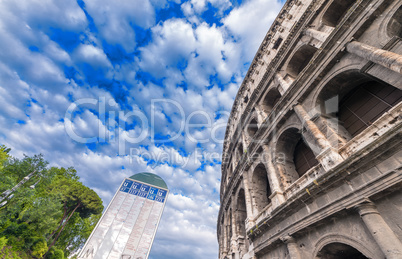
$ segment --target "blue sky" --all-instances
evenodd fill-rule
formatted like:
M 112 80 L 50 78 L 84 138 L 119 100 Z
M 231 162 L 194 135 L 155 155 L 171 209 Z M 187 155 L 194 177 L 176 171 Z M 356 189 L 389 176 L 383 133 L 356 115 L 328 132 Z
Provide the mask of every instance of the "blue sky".
M 0 100 L 3 105 L 0 111 L 0 141 L 12 149 L 12 155 L 19 157 L 41 153 L 55 166 L 75 167 L 84 183 L 95 190 L 107 205 L 124 177 L 143 171 L 156 173 L 165 179 L 171 191 L 150 257 L 154 259 L 187 258 L 216 258 L 218 254 L 216 235 L 216 219 L 219 208 L 220 169 L 222 144 L 228 116 L 238 89 L 256 51 L 283 3 L 275 0 L 250 0 L 246 1 L 212 0 L 169 1 L 163 0 L 82 0 L 72 1 L 38 0 L 21 1 L 3 0 L 0 4 Z

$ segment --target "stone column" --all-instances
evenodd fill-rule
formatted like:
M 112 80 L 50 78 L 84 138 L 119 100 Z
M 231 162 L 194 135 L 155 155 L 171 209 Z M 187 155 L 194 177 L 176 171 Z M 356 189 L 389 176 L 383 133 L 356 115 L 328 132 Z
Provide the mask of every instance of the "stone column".
M 278 177 L 277 170 L 275 170 L 275 167 L 272 162 L 272 157 L 271 152 L 268 146 L 266 145 L 262 145 L 263 149 L 263 155 L 262 160 L 267 170 L 267 175 L 272 193 L 271 194 L 269 198 L 271 199 L 272 208 L 274 209 L 284 202 L 285 202 L 285 198 L 283 194 L 283 189 L 282 191 L 280 180 Z
M 323 42 L 325 41 L 329 34 L 324 32 L 319 31 L 309 28 L 304 32 L 304 34 L 320 41 Z
M 298 104 L 293 107 L 296 114 L 302 122 L 304 126 L 311 135 L 317 144 L 317 146 L 312 143 L 307 143 L 314 152 L 319 154 L 316 157 L 320 162 L 324 169 L 327 171 L 336 165 L 343 160 L 339 154 L 331 145 L 323 133 L 319 129 L 316 124 L 312 121 L 309 115 L 305 110 L 303 106 Z
M 257 116 L 258 124 L 258 125 L 260 128 L 262 124 L 267 116 L 267 114 L 258 106 L 260 105 L 256 105 L 255 107 Z
M 251 199 L 250 194 L 250 190 L 249 186 L 248 179 L 247 175 L 243 175 L 243 182 L 245 190 L 246 209 L 247 210 L 246 229 L 253 225 L 254 221 L 253 220 L 253 213 Z
M 286 236 L 281 238 L 281 239 L 287 246 L 288 251 L 289 253 L 289 257 L 292 259 L 302 259 L 302 257 L 300 255 L 298 246 L 294 238 L 288 235 Z
M 231 243 L 232 241 L 232 246 L 234 242 L 235 241 L 237 240 L 237 232 L 236 225 L 235 208 L 233 207 L 234 195 L 232 195 L 232 211 L 231 209 L 232 214 L 230 215 L 231 219 L 232 236 Z
M 275 76 L 275 78 L 279 84 L 278 90 L 282 96 L 283 94 L 284 96 L 284 94 L 290 86 L 290 84 L 284 80 L 284 78 L 278 73 L 276 73 Z
M 224 259 L 227 254 L 228 249 L 227 244 L 228 233 L 227 232 L 227 228 L 226 226 L 228 223 L 226 219 L 226 215 L 223 215 L 223 220 L 224 218 L 223 222 L 224 222 L 222 227 L 223 229 L 222 231 L 223 235 L 222 242 L 223 240 L 222 251 L 222 256 Z
M 397 54 L 389 51 L 383 50 L 357 41 L 353 41 L 346 44 L 346 51 L 385 67 L 390 69 L 398 73 L 402 73 L 402 55 Z
M 368 203 L 363 203 L 356 206 L 361 218 L 366 226 L 386 257 L 388 259 L 397 259 L 402 258 L 402 243 L 388 225 L 378 211 L 374 203 L 370 202 L 366 202 Z

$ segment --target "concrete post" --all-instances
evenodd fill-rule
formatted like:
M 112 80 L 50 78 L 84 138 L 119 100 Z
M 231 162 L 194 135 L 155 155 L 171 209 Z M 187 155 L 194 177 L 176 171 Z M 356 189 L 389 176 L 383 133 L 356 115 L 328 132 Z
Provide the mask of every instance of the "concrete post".
M 402 55 L 397 54 L 392 52 L 376 48 L 371 46 L 357 41 L 353 41 L 346 44 L 346 51 L 385 67 L 390 69 L 398 73 L 402 73 Z
M 361 218 L 366 226 L 386 257 L 388 259 L 395 259 L 402 258 L 402 244 L 395 234 L 387 224 L 376 208 L 375 204 L 371 202 L 366 202 L 368 203 L 363 203 L 356 206 Z
M 320 162 L 324 169 L 327 171 L 334 167 L 336 165 L 343 160 L 343 159 L 336 150 L 334 150 L 330 143 L 325 136 L 319 129 L 316 124 L 312 121 L 309 115 L 305 110 L 302 105 L 298 104 L 293 107 L 296 114 L 302 122 L 304 126 L 314 139 L 317 144 L 317 146 L 312 143 L 307 143 L 314 152 L 319 154 L 316 157 Z
M 325 41 L 329 34 L 324 32 L 319 31 L 309 28 L 304 32 L 304 34 L 320 41 L 323 42 Z
M 285 95 L 284 94 L 290 86 L 283 78 L 280 74 L 276 73 L 275 76 L 275 78 L 279 84 L 278 91 L 279 91 L 281 95 Z
M 289 254 L 289 257 L 292 259 L 302 259 L 301 255 L 300 255 L 298 246 L 294 238 L 288 235 L 286 236 L 281 238 L 281 240 L 285 243 L 286 243 Z

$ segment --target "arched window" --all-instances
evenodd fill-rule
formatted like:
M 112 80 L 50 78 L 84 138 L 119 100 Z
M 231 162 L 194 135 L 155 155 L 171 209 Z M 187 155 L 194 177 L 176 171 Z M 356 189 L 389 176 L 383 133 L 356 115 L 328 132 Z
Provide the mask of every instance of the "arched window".
M 311 149 L 304 141 L 300 132 L 298 128 L 289 128 L 283 132 L 280 136 L 277 141 L 276 152 L 276 162 L 277 168 L 284 177 L 282 183 L 285 188 L 295 181 L 313 167 L 318 164 L 314 154 Z
M 280 100 L 281 96 L 280 92 L 275 88 L 273 88 L 269 90 L 269 91 L 266 95 L 263 101 L 262 106 L 265 113 L 269 114 L 277 103 Z
M 332 4 L 328 7 L 322 19 L 323 24 L 328 26 L 335 27 L 340 22 L 344 15 L 349 9 L 356 1 L 354 0 L 333 0 Z
M 323 247 L 319 253 L 318 253 L 316 258 L 319 259 L 367 259 L 369 258 L 364 255 L 360 252 L 360 251 L 353 247 L 342 243 L 338 243 L 334 242 L 336 243 L 331 243 Z
M 258 130 L 258 124 L 256 120 L 256 119 L 253 118 L 250 122 L 247 128 L 247 130 L 249 137 L 253 137 L 256 133 Z
M 296 78 L 301 71 L 306 67 L 314 55 L 315 51 L 316 52 L 317 48 L 314 47 L 309 45 L 304 45 L 298 49 L 294 54 L 289 62 L 288 66 L 287 67 L 287 72 L 291 77 Z
M 369 126 L 383 114 L 400 102 L 402 101 L 402 91 L 390 85 L 374 81 L 370 81 L 362 84 L 352 90 L 341 99 L 339 106 L 338 118 L 342 122 L 344 127 L 351 135 L 353 137 L 357 135 Z
M 243 146 L 241 142 L 239 142 L 237 150 L 238 156 L 238 160 L 239 162 L 242 157 L 243 155 Z
M 253 190 L 255 206 L 258 208 L 258 212 L 259 212 L 263 209 L 271 202 L 269 198 L 271 194 L 270 186 L 268 180 L 267 176 L 267 172 L 264 165 L 263 164 L 259 164 L 254 170 L 252 177 L 252 190 Z
M 387 27 L 387 31 L 389 35 L 389 36 L 393 37 L 394 36 L 402 37 L 402 5 L 395 13 L 392 17 Z
M 293 158 L 295 166 L 295 169 L 298 174 L 299 178 L 300 177 L 306 173 L 309 169 L 313 167 L 319 163 L 316 159 L 314 154 L 310 148 L 306 145 L 302 138 L 300 138 L 295 147 Z
M 387 111 L 402 101 L 402 90 L 396 88 L 382 81 L 374 81 L 372 78 L 365 75 L 356 70 L 350 70 L 339 74 L 332 78 L 319 93 L 315 106 L 319 106 L 322 116 L 317 121 L 321 131 L 325 134 L 327 138 L 335 143 L 337 139 L 342 146 L 373 123 Z M 329 119 L 334 122 L 329 123 Z

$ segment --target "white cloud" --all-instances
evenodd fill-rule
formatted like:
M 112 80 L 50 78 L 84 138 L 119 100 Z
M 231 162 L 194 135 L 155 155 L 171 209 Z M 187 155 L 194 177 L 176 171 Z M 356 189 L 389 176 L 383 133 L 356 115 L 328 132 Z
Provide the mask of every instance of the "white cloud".
M 219 208 L 219 192 L 220 162 L 206 162 L 194 151 L 198 149 L 209 154 L 222 152 L 222 144 L 214 141 L 200 143 L 179 132 L 181 122 L 194 112 L 201 111 L 206 113 L 214 126 L 222 125 L 215 137 L 222 139 L 225 133 L 227 116 L 216 118 L 217 112 L 229 112 L 246 68 L 244 64 L 250 61 L 280 7 L 280 3 L 275 1 L 249 0 L 232 10 L 225 18 L 221 16 L 232 7 L 228 0 L 203 0 L 177 1 L 186 17 L 182 18 L 170 18 L 155 25 L 156 11 L 170 6 L 166 0 L 137 0 L 127 1 L 85 0 L 85 9 L 95 22 L 90 25 L 77 2 L 43 0 L 45 1 L 0 1 L 0 99 L 4 107 L 0 112 L 0 140 L 12 149 L 12 155 L 43 153 L 53 166 L 75 166 L 84 183 L 97 191 L 106 206 L 123 179 L 136 173 L 145 171 L 159 174 L 167 183 L 171 192 L 150 258 L 217 258 L 216 219 Z M 139 134 L 141 127 L 137 126 L 131 129 L 118 128 L 118 121 L 102 122 L 95 111 L 100 104 L 80 106 L 81 110 L 72 116 L 72 124 L 77 134 L 83 137 L 97 136 L 100 128 L 115 137 L 107 143 L 97 143 L 97 147 L 89 149 L 85 144 L 74 141 L 66 132 L 63 118 L 67 108 L 73 101 L 85 98 L 108 102 L 117 100 L 116 91 L 124 101 L 113 107 L 107 106 L 105 112 L 122 110 L 126 113 L 130 110 L 141 110 L 150 121 L 151 99 L 165 98 L 180 103 L 180 109 L 170 103 L 159 103 L 156 108 L 154 129 L 161 134 L 180 135 L 168 146 L 161 146 L 151 142 L 149 136 L 142 143 L 127 143 L 124 155 L 118 155 L 119 147 L 118 136 L 124 132 L 134 136 Z M 119 81 L 124 91 L 90 86 L 84 81 L 88 77 L 83 70 L 74 80 L 65 78 L 64 71 L 65 66 L 79 68 L 82 63 L 87 63 L 109 80 Z M 52 40 L 52 28 L 79 33 L 81 43 L 71 52 Z M 121 45 L 126 51 L 135 53 L 120 64 L 111 63 L 103 47 L 105 41 L 111 45 Z M 169 153 L 171 161 L 160 163 L 153 163 L 143 156 L 129 156 L 131 148 L 141 148 L 160 156 L 164 151 Z M 148 29 L 152 37 L 147 45 L 138 48 L 133 27 Z M 215 16 L 222 22 L 212 25 L 205 22 L 202 14 L 211 6 L 218 10 Z M 209 127 L 189 130 L 195 139 L 210 139 L 213 133 Z M 206 123 L 206 119 L 201 116 L 195 116 L 191 123 Z M 156 80 L 140 79 L 141 73 L 149 74 Z
M 99 67 L 111 67 L 111 64 L 103 50 L 99 48 L 92 45 L 82 44 L 76 49 L 76 51 L 74 55 L 77 62 L 85 62 L 96 68 Z
M 5 13 L 14 14 L 18 14 L 18 19 L 25 21 L 28 27 L 36 29 L 37 28 L 43 29 L 56 28 L 60 28 L 66 30 L 78 31 L 83 29 L 88 24 L 84 13 L 75 1 L 63 1 L 41 0 L 19 1 L 5 0 L 1 2 L 2 11 L 0 12 L 3 16 Z M 7 14 L 8 19 L 11 17 Z M 20 33 L 17 30 L 16 33 Z
M 153 40 L 151 44 L 143 48 L 140 48 L 141 54 L 141 59 L 140 66 L 142 70 L 147 71 L 157 78 L 161 78 L 167 76 L 170 71 L 166 70 L 167 68 L 175 67 L 182 64 L 179 62 L 186 62 L 191 53 L 195 48 L 195 44 L 196 40 L 194 34 L 191 24 L 181 19 L 172 19 L 152 28 Z
M 241 48 L 244 52 L 245 60 L 250 61 L 253 57 L 273 21 L 276 17 L 283 4 L 276 0 L 249 0 L 239 7 L 232 10 L 228 16 L 223 19 L 224 24 L 234 35 L 240 39 L 241 43 Z
M 133 51 L 136 45 L 135 37 L 135 33 L 132 27 L 133 24 L 146 29 L 153 25 L 155 21 L 155 13 L 149 0 L 130 0 L 132 1 L 120 0 L 111 1 L 105 0 L 85 0 L 85 8 L 93 19 L 102 36 L 111 45 L 120 44 L 125 50 L 129 52 Z
M 221 16 L 225 10 L 229 9 L 232 5 L 230 1 L 228 0 L 189 0 L 191 1 L 184 2 L 181 6 L 184 15 L 188 16 L 199 15 L 206 11 L 209 4 L 217 9 L 219 11 L 214 15 Z

